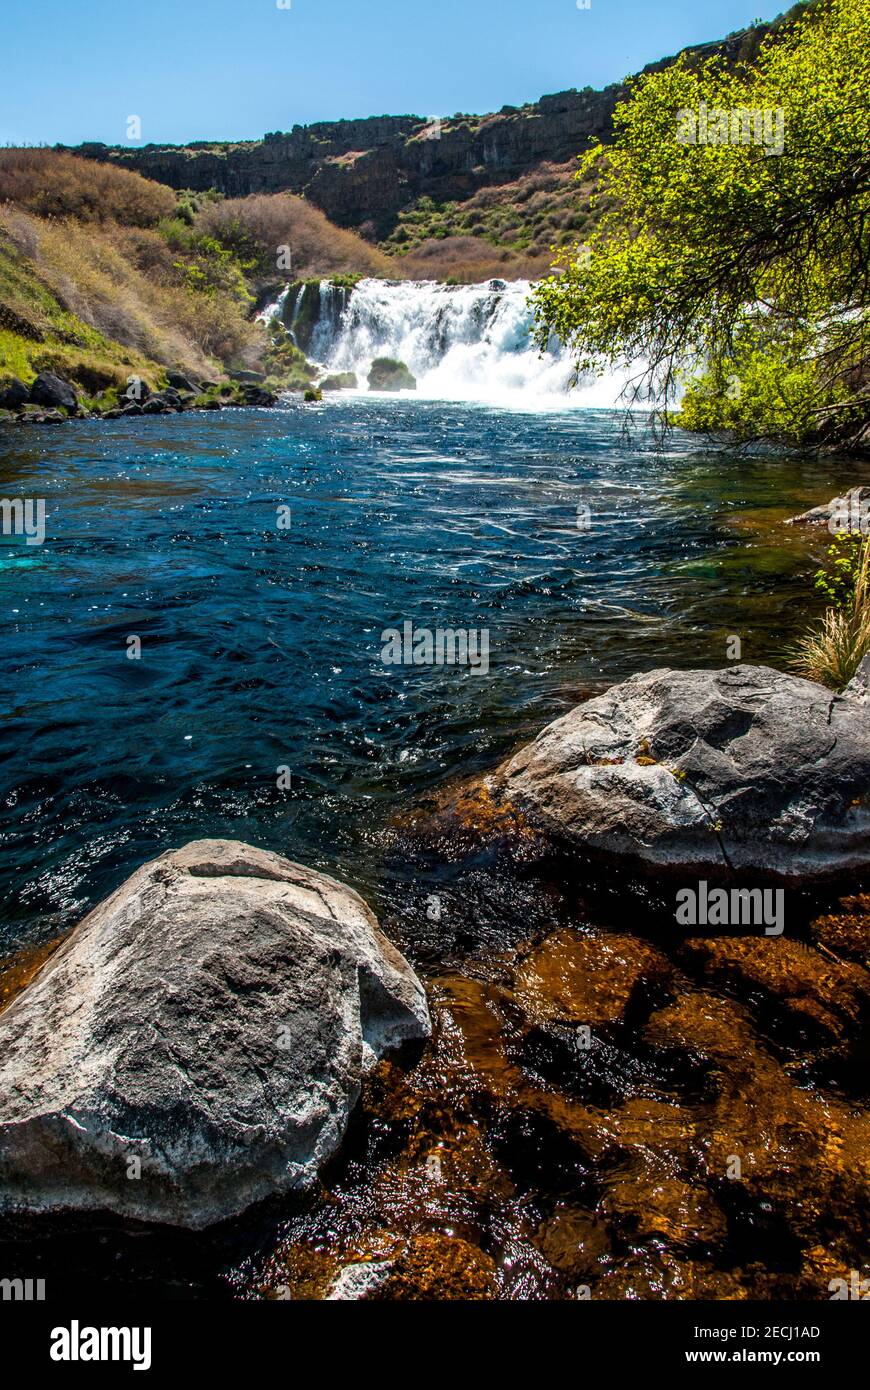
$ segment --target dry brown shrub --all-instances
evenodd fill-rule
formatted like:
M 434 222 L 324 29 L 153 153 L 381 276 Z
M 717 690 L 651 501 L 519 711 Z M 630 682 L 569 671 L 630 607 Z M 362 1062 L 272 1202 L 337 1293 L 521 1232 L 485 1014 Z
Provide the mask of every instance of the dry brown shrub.
M 279 246 L 289 246 L 292 260 L 291 275 L 302 278 L 338 273 L 393 277 L 400 273 L 393 260 L 353 232 L 334 225 L 321 210 L 303 198 L 288 194 L 266 194 L 226 200 L 207 206 L 197 220 L 197 230 L 206 231 L 242 254 L 248 249 L 254 250 L 263 273 L 275 272 Z
M 18 245 L 24 247 L 38 273 L 65 308 L 105 336 L 160 363 L 181 366 L 199 376 L 212 376 L 216 369 L 215 359 L 241 365 L 258 359 L 266 343 L 261 325 L 247 321 L 244 307 L 228 293 L 196 294 L 173 275 L 171 257 L 158 233 L 140 230 L 131 236 L 130 229 L 113 225 L 87 226 L 75 220 L 40 220 L 20 212 L 6 214 L 0 209 L 0 224 Z M 151 270 L 143 271 L 142 264 L 150 262 Z
M 55 150 L 19 148 L 1 148 L 0 153 L 0 201 L 8 200 L 41 217 L 75 218 L 80 221 L 101 223 L 111 221 L 143 227 L 155 226 L 162 217 L 170 215 L 176 206 L 176 193 L 163 185 L 146 179 L 137 173 Z

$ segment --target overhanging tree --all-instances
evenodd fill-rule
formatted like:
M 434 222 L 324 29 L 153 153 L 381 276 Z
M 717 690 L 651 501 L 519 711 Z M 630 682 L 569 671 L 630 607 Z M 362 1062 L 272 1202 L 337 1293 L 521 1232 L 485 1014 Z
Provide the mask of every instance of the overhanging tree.
M 819 0 L 765 42 L 751 70 L 730 67 L 720 58 L 695 67 L 686 59 L 635 80 L 628 99 L 617 108 L 615 143 L 589 151 L 577 176 L 582 179 L 595 169 L 609 206 L 583 249 L 575 247 L 556 260 L 563 273 L 541 282 L 535 293 L 537 340 L 543 346 L 553 333 L 572 348 L 579 370 L 603 370 L 625 360 L 642 364 L 633 383 L 634 399 L 655 392 L 668 421 L 679 389 L 689 382 L 678 423 L 697 429 L 729 429 L 742 439 L 771 438 L 793 441 L 870 441 L 870 9 L 868 0 Z

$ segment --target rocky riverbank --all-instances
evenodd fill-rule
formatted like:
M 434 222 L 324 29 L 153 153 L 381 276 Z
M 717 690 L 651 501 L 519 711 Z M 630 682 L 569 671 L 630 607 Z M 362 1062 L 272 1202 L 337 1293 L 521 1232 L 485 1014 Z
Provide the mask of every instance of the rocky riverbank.
M 35 424 L 54 424 L 77 418 L 113 419 L 177 413 L 193 410 L 217 410 L 230 407 L 272 407 L 279 403 L 279 394 L 264 385 L 266 378 L 255 372 L 239 373 L 237 378 L 220 383 L 194 381 L 180 373 L 170 371 L 167 375 L 167 385 L 155 391 L 143 380 L 135 379 L 124 392 L 115 394 L 111 403 L 104 407 L 85 405 L 83 395 L 76 385 L 50 372 L 41 372 L 29 387 L 17 378 L 7 378 L 0 382 L 0 423 Z

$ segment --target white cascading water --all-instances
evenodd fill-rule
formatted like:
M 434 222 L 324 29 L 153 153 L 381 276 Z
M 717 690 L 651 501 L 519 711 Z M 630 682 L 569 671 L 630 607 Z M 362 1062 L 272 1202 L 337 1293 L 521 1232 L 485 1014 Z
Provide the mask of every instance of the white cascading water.
M 321 309 L 306 355 L 331 372 L 354 372 L 364 390 L 372 359 L 383 356 L 404 361 L 417 380 L 417 397 L 450 400 L 472 400 L 527 407 L 533 403 L 554 406 L 610 407 L 616 405 L 629 373 L 618 373 L 599 378 L 589 377 L 570 390 L 571 358 L 557 343 L 541 354 L 531 341 L 530 282 L 493 280 L 482 284 L 449 286 L 432 281 L 403 282 L 363 279 L 355 286 L 342 313 L 333 299 L 342 293 L 325 280 L 321 282 Z M 281 313 L 287 291 L 261 315 L 266 320 Z

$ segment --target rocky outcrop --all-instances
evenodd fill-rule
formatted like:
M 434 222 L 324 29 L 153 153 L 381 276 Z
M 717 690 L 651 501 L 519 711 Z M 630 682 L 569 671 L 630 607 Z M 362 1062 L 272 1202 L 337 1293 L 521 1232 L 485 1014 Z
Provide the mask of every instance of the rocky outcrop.
M 141 414 L 158 414 L 175 413 L 182 410 L 182 399 L 178 391 L 170 387 L 161 392 L 151 393 L 141 405 Z
M 78 411 L 78 398 L 75 388 L 68 382 L 49 372 L 42 372 L 37 376 L 30 389 L 30 401 L 34 404 L 46 407 L 74 412 Z
M 184 373 L 175 370 L 171 370 L 166 373 L 168 385 L 178 391 L 183 393 L 198 394 L 201 388 L 196 382 Z
M 408 964 L 381 934 L 373 916 L 357 893 L 331 878 L 240 842 L 202 840 L 146 864 L 86 918 L 30 984 L 0 1016 L 0 1209 L 38 1212 L 59 1209 L 103 1210 L 197 1229 L 235 1214 L 263 1197 L 309 1186 L 341 1140 L 364 1074 L 386 1050 L 429 1034 L 425 992 Z
M 814 683 L 767 668 L 743 665 L 717 671 L 658 670 L 634 677 L 578 707 L 543 730 L 536 740 L 503 765 L 491 779 L 493 795 L 519 807 L 553 839 L 567 849 L 650 865 L 725 874 L 733 870 L 804 879 L 868 869 L 870 859 L 870 720 L 855 689 L 840 697 Z
M 368 385 L 370 391 L 390 391 L 415 390 L 417 384 L 415 378 L 404 362 L 395 359 L 380 357 L 372 361 L 368 376 Z
M 0 408 L 14 411 L 23 407 L 30 397 L 29 389 L 19 378 L 11 377 L 0 381 Z

